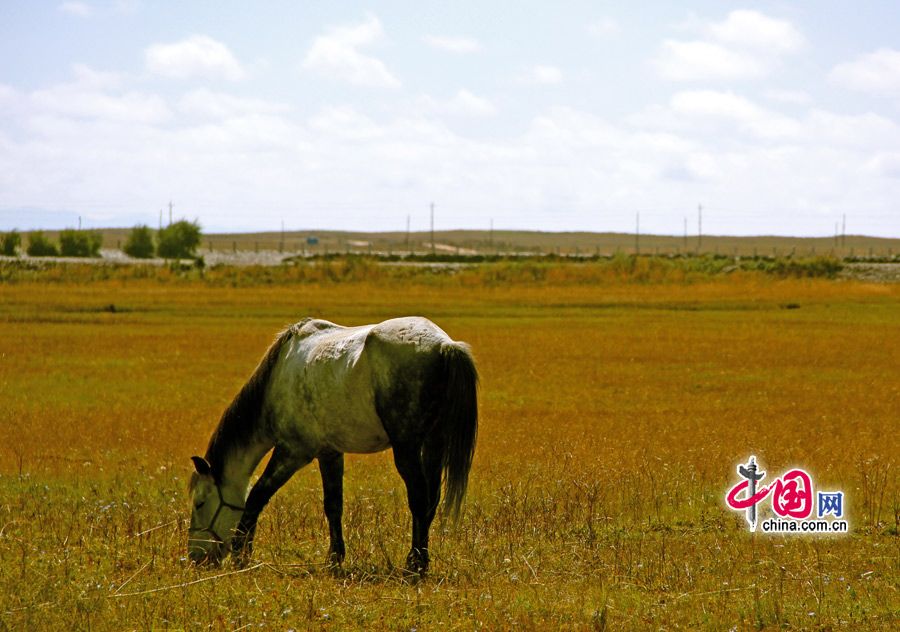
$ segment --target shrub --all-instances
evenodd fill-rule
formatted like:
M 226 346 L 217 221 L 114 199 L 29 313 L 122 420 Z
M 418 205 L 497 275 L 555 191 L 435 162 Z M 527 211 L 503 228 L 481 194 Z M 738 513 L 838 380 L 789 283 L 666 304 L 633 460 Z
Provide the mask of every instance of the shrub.
M 201 229 L 198 223 L 181 220 L 159 230 L 157 252 L 160 257 L 169 258 L 192 258 L 196 249 L 200 243 Z
M 29 234 L 29 244 L 26 251 L 29 256 L 59 256 L 59 251 L 56 245 L 50 242 L 45 236 L 42 231 L 35 231 Z
M 6 256 L 17 256 L 17 250 L 21 243 L 21 237 L 15 229 L 7 233 L 0 233 L 0 253 Z
M 154 246 L 151 228 L 144 225 L 139 225 L 134 227 L 129 235 L 123 248 L 125 253 L 134 258 L 149 258 L 153 256 L 154 252 Z
M 79 257 L 98 257 L 100 248 L 102 244 L 102 234 L 98 231 L 83 231 L 71 229 L 65 229 L 60 234 L 60 251 L 62 256 Z

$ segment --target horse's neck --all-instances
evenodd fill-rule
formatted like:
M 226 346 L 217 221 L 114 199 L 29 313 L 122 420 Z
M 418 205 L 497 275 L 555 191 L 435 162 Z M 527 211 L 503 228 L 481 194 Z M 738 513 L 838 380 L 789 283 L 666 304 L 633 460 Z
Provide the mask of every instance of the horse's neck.
M 273 446 L 264 442 L 249 445 L 243 448 L 230 451 L 222 466 L 221 486 L 232 493 L 234 498 L 239 498 L 243 503 L 249 490 L 249 481 L 257 466 L 265 455 Z

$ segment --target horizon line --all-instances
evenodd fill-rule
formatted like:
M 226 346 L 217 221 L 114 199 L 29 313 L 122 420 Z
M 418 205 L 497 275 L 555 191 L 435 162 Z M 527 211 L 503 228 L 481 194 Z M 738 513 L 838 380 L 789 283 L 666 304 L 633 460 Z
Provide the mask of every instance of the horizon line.
M 673 234 L 669 233 L 581 230 L 547 230 L 516 228 L 495 228 L 491 229 L 475 228 L 463 228 L 435 229 L 434 233 L 472 232 L 488 234 L 495 233 L 518 233 L 560 235 L 570 234 L 624 236 L 631 238 L 635 236 L 682 239 L 713 238 L 747 239 L 758 238 L 793 239 L 839 239 L 847 237 L 886 240 L 900 240 L 900 236 L 884 236 L 861 233 L 836 233 L 812 235 L 765 233 L 746 234 L 708 233 L 687 233 Z M 294 235 L 301 233 L 312 236 L 316 233 L 370 234 L 383 235 L 390 234 L 429 235 L 433 232 L 429 229 L 407 231 L 403 229 L 383 230 L 355 230 L 331 228 L 312 228 L 261 230 L 223 230 L 203 231 L 201 225 L 201 235 L 208 236 L 260 235 Z M 24 234 L 39 232 L 57 233 L 66 230 L 124 231 L 131 230 L 138 226 L 146 226 L 155 232 L 160 229 L 146 224 L 136 224 L 132 226 L 116 226 L 49 228 L 37 228 L 0 230 L 0 233 L 14 231 Z

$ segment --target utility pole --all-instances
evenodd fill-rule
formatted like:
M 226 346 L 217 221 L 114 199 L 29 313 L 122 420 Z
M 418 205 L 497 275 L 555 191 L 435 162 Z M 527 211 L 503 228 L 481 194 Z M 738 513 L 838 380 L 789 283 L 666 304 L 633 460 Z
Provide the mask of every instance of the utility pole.
M 698 236 L 697 249 L 699 255 L 702 243 L 702 205 L 698 204 Z
M 640 215 L 638 211 L 636 214 L 636 220 L 635 243 L 635 254 L 639 254 L 640 250 L 639 249 L 640 222 Z
M 434 203 L 432 202 L 430 206 L 431 214 L 430 212 L 431 220 L 431 247 L 432 255 L 435 255 L 435 248 L 434 225 Z
M 79 214 L 78 221 L 78 230 L 81 231 L 82 227 L 82 219 L 80 215 Z

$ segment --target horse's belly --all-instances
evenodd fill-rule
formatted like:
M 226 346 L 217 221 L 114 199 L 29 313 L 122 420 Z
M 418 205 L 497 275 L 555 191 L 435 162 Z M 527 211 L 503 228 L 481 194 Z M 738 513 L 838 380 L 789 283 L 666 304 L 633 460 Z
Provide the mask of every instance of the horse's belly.
M 389 447 L 391 443 L 378 416 L 374 415 L 354 415 L 353 417 L 339 420 L 335 419 L 326 432 L 326 442 L 330 448 L 343 453 L 371 453 L 381 451 Z

